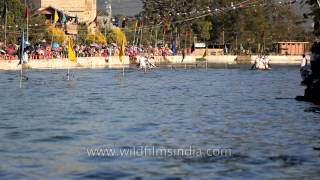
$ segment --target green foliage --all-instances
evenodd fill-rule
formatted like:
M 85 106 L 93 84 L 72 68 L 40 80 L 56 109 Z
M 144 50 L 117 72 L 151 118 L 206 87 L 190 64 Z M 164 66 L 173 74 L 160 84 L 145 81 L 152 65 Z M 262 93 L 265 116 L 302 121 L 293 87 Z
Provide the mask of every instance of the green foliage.
M 88 32 L 88 26 L 84 23 L 82 23 L 78 25 L 78 35 L 77 42 L 81 44 L 88 44 L 90 43 L 86 41 L 87 36 Z
M 94 32 L 90 32 L 87 34 L 86 41 L 90 43 L 96 43 L 102 45 L 106 43 L 106 38 L 100 31 L 96 31 Z
M 309 15 L 310 16 L 313 18 L 314 24 L 314 35 L 319 36 L 320 36 L 320 5 L 317 0 L 303 0 L 303 2 L 302 3 L 310 5 L 310 8 L 311 12 L 305 15 L 306 17 L 307 19 Z
M 23 28 L 26 33 L 27 25 L 27 21 L 25 17 L 24 16 L 25 9 L 25 5 L 20 2 L 20 0 L 6 0 L 4 1 L 0 1 L 0 9 L 1 13 L 0 13 L 2 16 L 3 12 L 4 2 L 8 3 L 7 4 L 7 42 L 10 43 L 18 43 L 17 40 Z M 29 41 L 31 42 L 35 42 L 41 40 L 45 37 L 46 34 L 45 19 L 43 16 L 31 16 L 32 12 L 29 12 Z M 1 26 L 4 26 L 1 28 L 0 35 L 0 41 L 4 41 L 4 33 L 5 17 L 1 17 Z
M 220 13 L 212 12 L 217 8 L 230 7 L 231 3 L 236 4 L 244 1 L 242 0 L 164 0 L 160 1 L 156 0 L 143 0 L 144 10 L 140 15 L 148 18 L 144 24 L 151 25 L 160 25 L 160 29 L 164 23 L 169 23 L 173 27 L 178 27 L 180 35 L 187 31 L 191 30 L 192 34 L 196 36 L 199 41 L 207 41 L 220 44 L 226 43 L 231 44 L 234 50 L 239 49 L 240 42 L 246 49 L 258 50 L 257 45 L 260 44 L 268 49 L 272 49 L 272 43 L 278 41 L 309 41 L 307 31 L 300 25 L 305 19 L 296 15 L 290 5 L 279 4 L 277 0 L 264 1 L 263 5 L 261 4 L 249 6 L 232 10 L 232 9 Z M 194 18 L 202 14 L 210 14 L 205 16 L 198 18 Z M 209 9 L 212 14 L 207 13 Z M 319 14 L 320 16 L 320 8 L 318 8 Z
M 127 38 L 124 32 L 119 28 L 113 28 L 112 30 L 108 32 L 107 37 L 107 43 L 112 44 L 110 43 L 115 43 L 120 47 L 122 44 L 123 42 L 126 46 L 127 44 Z

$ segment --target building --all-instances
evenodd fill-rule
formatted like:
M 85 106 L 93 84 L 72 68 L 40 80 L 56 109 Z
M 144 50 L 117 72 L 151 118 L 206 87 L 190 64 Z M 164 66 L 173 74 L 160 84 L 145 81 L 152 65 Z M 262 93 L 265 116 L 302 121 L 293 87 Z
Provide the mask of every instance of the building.
M 49 7 L 52 7 L 59 10 L 64 12 L 72 16 L 77 17 L 80 23 L 86 23 L 88 24 L 94 21 L 97 15 L 97 1 L 95 0 L 31 0 L 36 9 L 41 9 Z
M 308 49 L 309 43 L 310 42 L 279 42 L 275 43 L 278 55 L 300 55 L 305 54 Z

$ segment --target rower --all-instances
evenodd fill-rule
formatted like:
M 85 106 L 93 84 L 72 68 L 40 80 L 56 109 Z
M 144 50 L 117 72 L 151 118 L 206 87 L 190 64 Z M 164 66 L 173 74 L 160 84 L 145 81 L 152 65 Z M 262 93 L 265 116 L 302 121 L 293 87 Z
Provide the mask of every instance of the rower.
M 139 59 L 139 67 L 140 69 L 144 69 L 145 73 L 147 69 L 146 60 L 147 62 L 147 58 L 144 56 L 140 56 Z

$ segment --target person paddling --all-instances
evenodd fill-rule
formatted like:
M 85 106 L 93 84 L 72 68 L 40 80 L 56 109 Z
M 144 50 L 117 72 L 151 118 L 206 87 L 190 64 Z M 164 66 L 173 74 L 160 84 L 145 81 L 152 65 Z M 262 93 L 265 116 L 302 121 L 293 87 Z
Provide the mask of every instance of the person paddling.
M 139 67 L 140 69 L 144 69 L 144 73 L 145 71 L 146 73 L 147 67 L 146 63 L 147 59 L 145 56 L 140 56 L 139 59 Z

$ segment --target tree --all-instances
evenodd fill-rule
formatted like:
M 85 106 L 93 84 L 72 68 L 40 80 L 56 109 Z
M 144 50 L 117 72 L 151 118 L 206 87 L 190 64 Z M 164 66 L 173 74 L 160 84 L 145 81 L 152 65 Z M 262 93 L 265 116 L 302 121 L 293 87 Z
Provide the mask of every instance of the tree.
M 48 36 L 47 36 L 49 41 L 47 42 L 51 42 L 53 39 L 53 42 L 64 43 L 67 39 L 67 37 L 64 31 L 60 28 L 55 27 L 51 26 L 49 27 L 48 28 Z
M 24 16 L 25 8 L 26 8 L 24 4 L 22 4 L 20 0 L 6 0 L 0 2 L 0 7 L 6 6 L 2 3 L 7 3 L 7 9 L 6 13 L 7 17 L 7 42 L 10 43 L 18 43 L 18 38 L 22 29 L 26 30 L 27 26 L 26 20 Z M 46 29 L 45 24 L 44 17 L 40 15 L 38 16 L 29 16 L 29 40 L 30 42 L 34 42 L 43 39 L 45 36 Z M 0 40 L 4 42 L 4 30 L 3 28 L 0 32 Z M 1 20 L 1 24 L 4 28 L 5 23 L 5 19 L 3 17 Z M 3 8 L 0 8 L 0 11 L 3 11 Z M 3 14 L 3 12 L 0 13 Z
M 77 41 L 78 43 L 83 44 L 87 44 L 86 37 L 87 39 L 88 30 L 88 26 L 84 23 L 80 23 L 78 26 L 78 33 L 77 38 L 78 36 Z
M 180 34 L 186 31 L 191 31 L 192 34 L 202 41 L 207 41 L 220 44 L 224 42 L 232 45 L 234 49 L 238 49 L 240 43 L 250 49 L 258 50 L 258 44 L 271 50 L 273 41 L 296 40 L 306 40 L 305 31 L 301 25 L 303 18 L 296 15 L 291 8 L 291 4 L 279 4 L 279 2 L 274 0 L 268 1 L 244 1 L 249 3 L 243 3 L 243 0 L 160 0 L 143 0 L 144 9 L 140 16 L 146 18 L 146 25 L 157 25 L 164 26 L 166 23 L 171 25 L 171 29 L 177 25 Z
M 101 45 L 106 43 L 106 38 L 100 31 L 96 30 L 95 32 L 90 32 L 87 34 L 86 41 L 90 43 L 94 43 L 101 44 Z
M 108 41 L 106 42 L 111 43 L 116 43 L 119 48 L 122 44 L 123 42 L 126 46 L 127 44 L 127 39 L 125 34 L 121 29 L 116 27 L 117 28 L 113 28 L 107 35 L 107 39 Z
M 303 0 L 302 4 L 306 4 L 311 6 L 310 7 L 311 12 L 307 14 L 305 14 L 305 18 L 309 18 L 307 17 L 310 16 L 313 18 L 314 24 L 314 30 L 313 32 L 315 36 L 320 36 L 320 5 L 317 0 Z

